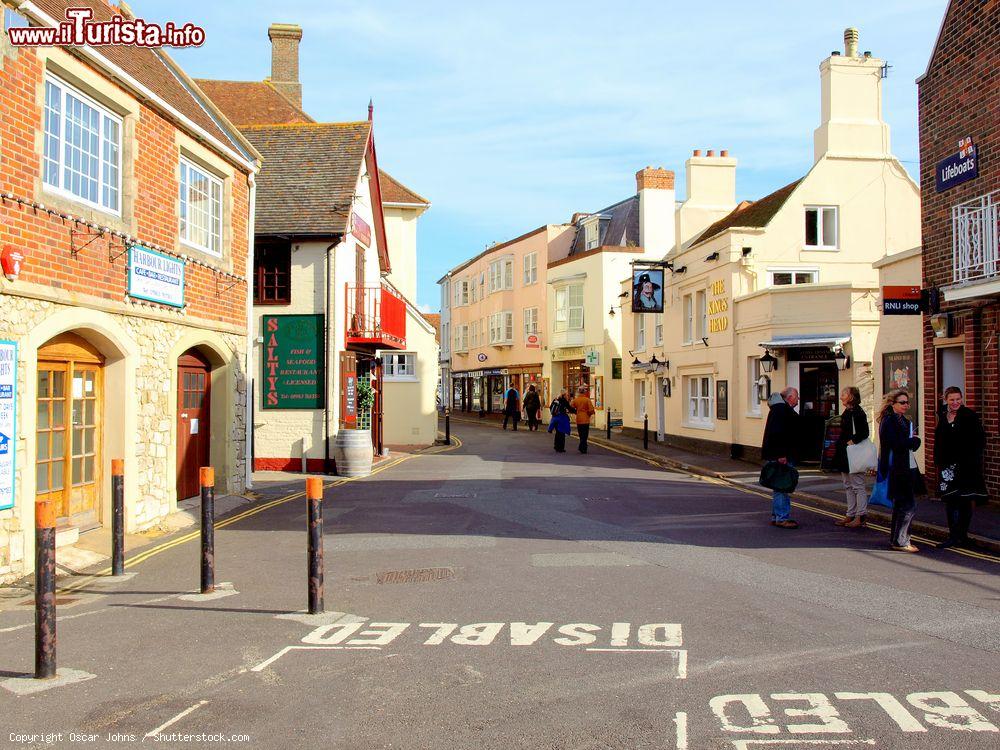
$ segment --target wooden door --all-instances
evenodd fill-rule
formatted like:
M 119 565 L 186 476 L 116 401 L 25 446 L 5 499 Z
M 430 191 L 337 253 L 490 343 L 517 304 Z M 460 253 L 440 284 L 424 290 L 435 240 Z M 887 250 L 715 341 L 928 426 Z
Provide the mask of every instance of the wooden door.
M 103 358 L 97 350 L 82 338 L 73 334 L 63 334 L 40 348 L 37 376 L 36 435 L 36 494 L 38 499 L 52 500 L 55 504 L 58 524 L 87 529 L 99 525 L 101 467 L 104 462 L 102 451 L 103 377 Z
M 177 394 L 177 500 L 189 498 L 199 494 L 199 467 L 210 465 L 210 405 L 211 365 L 197 350 L 191 349 L 178 359 Z

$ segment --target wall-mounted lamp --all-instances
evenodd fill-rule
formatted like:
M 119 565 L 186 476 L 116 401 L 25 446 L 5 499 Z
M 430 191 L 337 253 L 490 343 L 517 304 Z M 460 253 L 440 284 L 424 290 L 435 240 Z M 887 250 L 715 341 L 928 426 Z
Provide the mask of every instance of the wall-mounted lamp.
M 662 393 L 663 397 L 671 397 L 671 382 L 669 378 L 663 378 L 662 383 Z
M 687 268 L 686 265 L 679 268 L 673 268 L 669 269 L 675 273 L 682 273 L 686 272 Z
M 631 363 L 633 367 L 639 367 L 643 366 L 643 363 L 639 360 L 637 356 L 636 356 Z
M 649 363 L 651 365 L 655 367 L 660 365 L 661 361 L 656 358 L 655 352 Z
M 609 315 L 613 318 L 616 314 L 614 306 L 611 306 L 609 310 Z
M 706 259 L 707 262 L 714 261 L 718 260 L 720 258 L 720 254 L 718 251 L 711 253 Z
M 936 338 L 946 338 L 950 336 L 951 330 L 949 313 L 941 313 L 930 316 L 930 324 Z
M 760 358 L 760 364 L 764 373 L 769 374 L 773 372 L 778 363 L 777 358 L 772 355 L 769 351 L 766 351 L 765 355 Z
M 756 382 L 757 396 L 759 401 L 767 401 L 770 397 L 771 393 L 770 380 L 766 375 L 761 375 Z
M 618 299 L 623 299 L 629 296 L 630 293 L 626 291 L 618 295 Z
M 742 255 L 744 258 L 749 256 L 752 252 L 752 247 L 743 247 L 742 250 Z
M 706 337 L 702 337 L 701 339 L 704 345 L 707 347 L 709 346 L 708 339 L 707 335 Z
M 838 347 L 834 357 L 837 368 L 840 371 L 846 370 L 849 364 L 849 359 L 842 348 Z

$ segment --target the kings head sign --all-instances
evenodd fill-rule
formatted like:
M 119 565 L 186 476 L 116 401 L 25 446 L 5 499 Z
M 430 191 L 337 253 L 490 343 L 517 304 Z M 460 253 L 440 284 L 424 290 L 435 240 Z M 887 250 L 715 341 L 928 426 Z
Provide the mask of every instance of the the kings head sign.
M 958 141 L 958 152 L 938 163 L 936 169 L 936 192 L 942 192 L 964 182 L 978 177 L 978 156 L 976 147 L 969 136 Z

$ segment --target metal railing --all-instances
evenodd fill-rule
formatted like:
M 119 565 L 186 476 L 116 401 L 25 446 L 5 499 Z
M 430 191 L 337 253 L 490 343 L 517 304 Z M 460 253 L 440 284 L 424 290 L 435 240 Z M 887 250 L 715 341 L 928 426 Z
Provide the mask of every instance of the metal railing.
M 1000 272 L 1000 190 L 952 207 L 954 282 L 958 283 L 997 276 Z

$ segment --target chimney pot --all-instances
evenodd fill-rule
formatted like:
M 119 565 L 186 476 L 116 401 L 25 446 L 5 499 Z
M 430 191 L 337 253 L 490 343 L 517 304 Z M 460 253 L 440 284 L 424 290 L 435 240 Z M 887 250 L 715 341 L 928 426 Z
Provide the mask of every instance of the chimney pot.
M 865 59 L 873 57 L 872 56 L 872 52 L 870 51 L 865 51 L 864 54 Z
M 710 157 L 714 157 L 715 156 L 715 152 L 713 149 L 709 149 L 711 150 L 708 150 L 706 156 Z
M 700 149 L 694 149 L 693 152 L 693 156 L 697 157 L 701 156 L 702 152 Z
M 844 30 L 844 40 L 845 56 L 850 57 L 858 57 L 858 52 L 859 32 L 857 28 L 851 27 Z
M 721 150 L 720 152 L 720 156 L 723 157 L 728 157 L 729 153 L 729 151 L 727 150 Z

